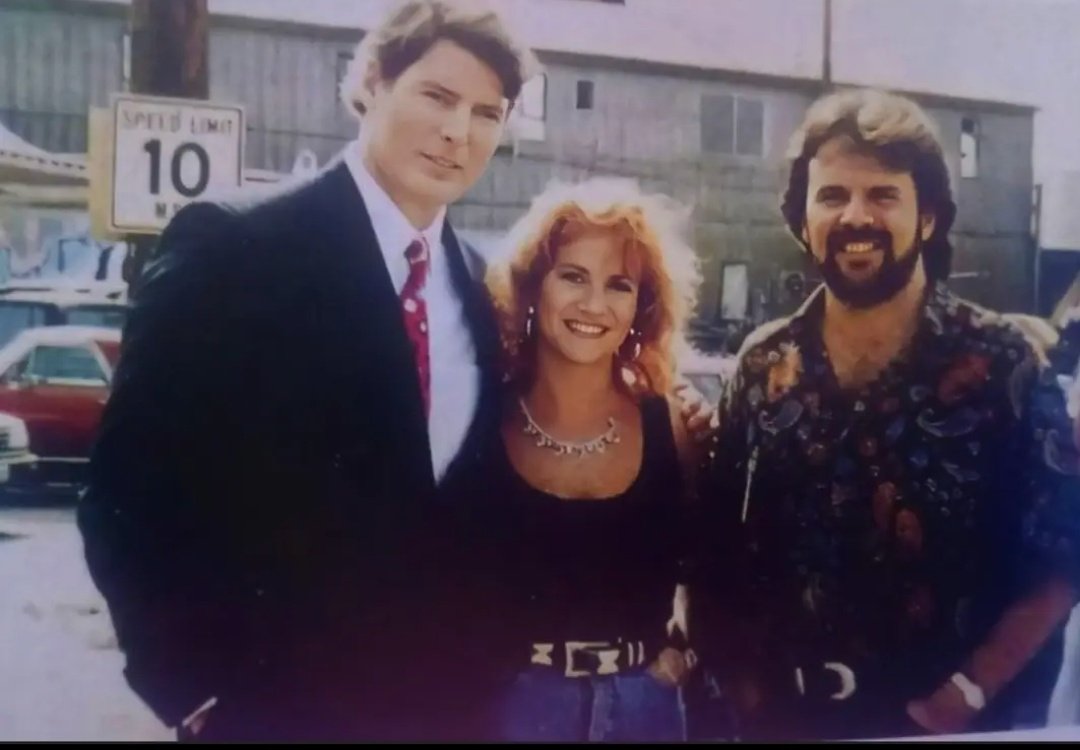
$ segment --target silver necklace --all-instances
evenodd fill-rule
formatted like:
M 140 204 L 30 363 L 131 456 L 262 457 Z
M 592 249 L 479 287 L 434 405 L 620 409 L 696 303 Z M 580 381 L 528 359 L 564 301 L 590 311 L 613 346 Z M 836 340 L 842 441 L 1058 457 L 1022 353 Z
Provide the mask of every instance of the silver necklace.
M 571 442 L 558 440 L 549 434 L 535 422 L 528 409 L 523 398 L 519 397 L 518 402 L 526 423 L 522 431 L 526 434 L 536 438 L 536 446 L 553 450 L 558 455 L 573 455 L 584 456 L 588 454 L 605 452 L 607 445 L 613 445 L 619 443 L 620 439 L 614 418 L 608 417 L 608 428 L 604 433 L 593 439 L 581 442 Z

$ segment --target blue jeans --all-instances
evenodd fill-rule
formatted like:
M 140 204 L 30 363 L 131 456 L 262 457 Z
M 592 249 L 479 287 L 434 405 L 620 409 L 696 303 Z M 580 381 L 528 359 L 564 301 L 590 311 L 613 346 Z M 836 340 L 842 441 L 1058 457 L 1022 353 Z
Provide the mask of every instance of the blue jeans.
M 495 720 L 498 741 L 572 742 L 589 741 L 684 741 L 686 737 L 685 716 L 680 689 L 663 685 L 644 671 L 604 676 L 569 678 L 553 668 L 535 667 L 521 673 L 497 702 Z

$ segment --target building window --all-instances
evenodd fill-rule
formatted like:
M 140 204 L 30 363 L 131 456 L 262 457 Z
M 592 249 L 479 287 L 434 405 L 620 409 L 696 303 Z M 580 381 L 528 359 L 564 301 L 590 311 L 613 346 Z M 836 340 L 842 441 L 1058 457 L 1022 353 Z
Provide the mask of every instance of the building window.
M 546 74 L 538 74 L 525 83 L 522 89 L 517 106 L 521 115 L 528 119 L 542 121 L 546 119 L 546 88 L 547 78 Z
M 764 118 L 764 106 L 761 100 L 737 98 L 735 116 L 735 154 L 760 156 L 763 152 Z
M 578 80 L 577 85 L 576 110 L 592 110 L 594 105 L 594 85 L 593 81 L 587 80 Z
M 336 59 L 335 78 L 334 99 L 340 103 L 340 98 L 341 86 L 344 80 L 354 56 L 351 52 L 338 52 Z
M 961 178 L 978 178 L 978 154 L 979 142 L 978 123 L 976 119 L 971 117 L 964 117 L 961 121 L 960 154 Z
M 504 144 L 525 140 L 530 141 L 543 141 L 545 136 L 547 74 L 538 74 L 525 83 L 509 117 L 503 138 Z
M 707 152 L 733 154 L 735 135 L 734 127 L 735 113 L 735 102 L 733 96 L 705 96 L 702 100 L 702 114 L 701 123 L 702 149 Z
M 729 263 L 723 265 L 721 283 L 721 304 L 720 319 L 725 320 L 741 320 L 748 318 L 749 306 L 749 290 L 748 267 L 747 263 Z
M 725 95 L 705 95 L 702 100 L 702 150 L 708 152 L 735 155 L 762 156 L 764 152 L 764 102 L 758 99 Z

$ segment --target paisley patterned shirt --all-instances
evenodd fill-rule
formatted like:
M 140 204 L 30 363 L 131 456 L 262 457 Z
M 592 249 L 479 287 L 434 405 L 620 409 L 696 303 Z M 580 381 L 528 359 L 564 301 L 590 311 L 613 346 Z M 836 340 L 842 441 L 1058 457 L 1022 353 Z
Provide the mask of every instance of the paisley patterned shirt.
M 880 692 L 901 711 L 905 700 L 929 694 L 963 664 L 1008 606 L 1049 574 L 1062 574 L 1080 583 L 1080 490 L 1077 455 L 1062 394 L 1042 354 L 1002 317 L 959 299 L 940 284 L 929 289 L 913 343 L 873 383 L 853 391 L 839 388 L 820 335 L 825 296 L 820 288 L 796 315 L 760 328 L 744 344 L 737 372 L 721 403 L 721 426 L 704 500 L 714 515 L 708 534 L 723 561 L 719 577 L 729 605 L 745 627 L 734 651 L 781 675 L 808 664 L 842 664 L 858 676 L 858 690 Z M 1047 660 L 1035 683 L 1048 695 L 1061 651 Z

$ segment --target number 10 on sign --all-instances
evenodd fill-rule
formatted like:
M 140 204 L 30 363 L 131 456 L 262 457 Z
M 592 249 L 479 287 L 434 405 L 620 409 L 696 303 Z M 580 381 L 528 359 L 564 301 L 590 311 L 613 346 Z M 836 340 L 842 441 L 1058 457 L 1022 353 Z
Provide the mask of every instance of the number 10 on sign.
M 208 185 L 210 173 L 210 160 L 206 149 L 198 143 L 183 143 L 172 153 L 170 178 L 172 187 L 184 197 L 195 198 L 202 194 Z M 154 195 L 159 195 L 161 191 L 160 177 L 162 144 L 160 139 L 152 139 L 143 146 L 150 158 L 150 192 Z M 189 153 L 194 155 L 197 164 L 194 181 L 189 185 L 183 175 L 184 157 Z

